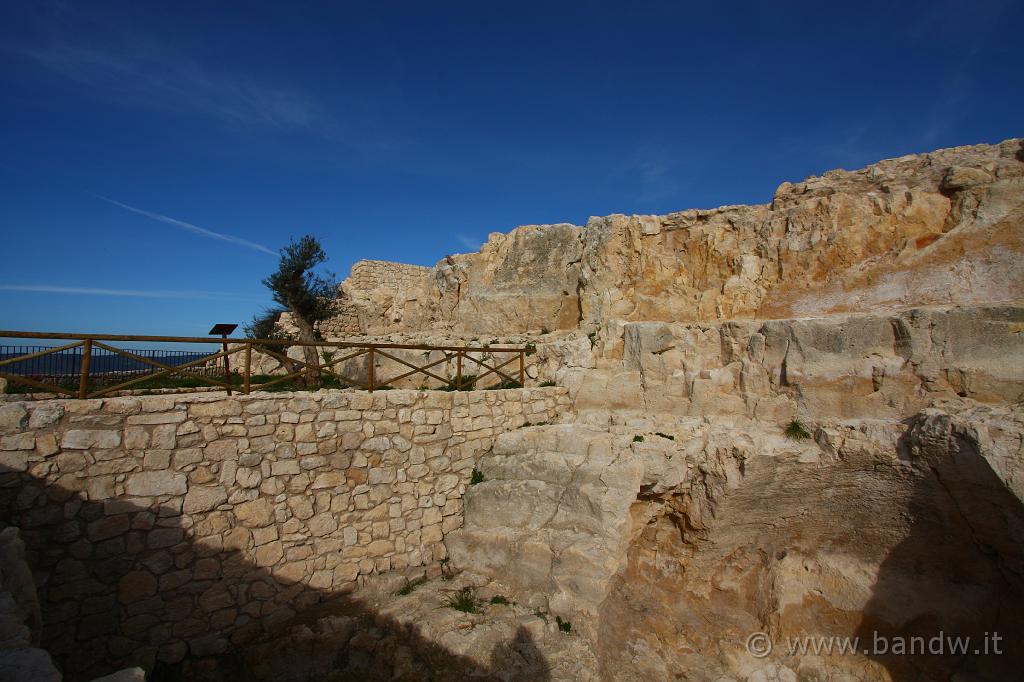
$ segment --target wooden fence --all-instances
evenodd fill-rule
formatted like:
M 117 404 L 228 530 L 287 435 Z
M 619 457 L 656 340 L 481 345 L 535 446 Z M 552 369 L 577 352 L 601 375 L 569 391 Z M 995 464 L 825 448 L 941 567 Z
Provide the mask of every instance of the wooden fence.
M 343 385 L 373 391 L 417 374 L 436 380 L 446 389 L 462 390 L 471 381 L 475 383 L 492 374 L 504 385 L 521 388 L 525 382 L 525 357 L 529 351 L 527 347 L 477 347 L 335 342 L 328 341 L 307 343 L 291 340 L 82 334 L 0 331 L 0 338 L 35 339 L 70 341 L 66 344 L 16 356 L 0 359 L 0 377 L 38 390 L 84 398 L 100 397 L 161 377 L 175 376 L 193 379 L 203 384 L 248 393 L 298 379 L 332 376 Z M 10 371 L 15 364 L 54 354 L 69 352 L 79 354 L 77 387 L 46 382 L 43 378 Z M 156 368 L 151 372 L 122 382 L 100 387 L 91 386 L 90 363 L 97 349 L 129 358 L 136 363 Z M 140 353 L 112 346 L 108 342 L 215 344 L 222 349 L 181 365 L 171 365 Z M 253 352 L 264 354 L 280 362 L 286 373 L 259 384 L 252 384 Z M 419 365 L 397 356 L 395 350 L 440 351 L 442 358 Z M 376 364 L 382 358 L 409 368 L 400 374 L 384 378 L 376 376 Z M 340 364 L 365 356 L 365 377 L 344 376 Z M 287 356 L 289 347 L 314 347 L 314 362 Z M 230 357 L 242 355 L 241 385 L 233 385 Z M 209 376 L 210 362 L 224 360 L 222 377 Z M 503 362 L 485 360 L 482 355 L 510 356 Z M 463 372 L 468 366 L 483 372 L 471 375 Z M 447 369 L 452 361 L 456 364 L 454 373 Z M 501 371 L 518 360 L 518 366 Z

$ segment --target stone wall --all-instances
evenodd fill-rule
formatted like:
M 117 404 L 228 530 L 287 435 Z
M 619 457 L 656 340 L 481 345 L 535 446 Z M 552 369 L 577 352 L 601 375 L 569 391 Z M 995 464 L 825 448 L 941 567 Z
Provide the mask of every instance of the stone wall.
M 387 289 L 395 291 L 400 291 L 418 286 L 425 277 L 429 276 L 433 269 L 429 267 L 385 261 L 373 260 L 359 260 L 352 267 L 350 275 L 346 282 L 351 288 L 363 291 L 378 289 Z
M 349 301 L 339 299 L 334 302 L 333 309 L 333 315 L 319 324 L 318 329 L 326 338 L 342 338 L 363 333 L 359 318 L 359 307 Z
M 362 575 L 433 564 L 445 558 L 444 534 L 462 525 L 462 498 L 474 466 L 498 434 L 525 424 L 555 420 L 569 403 L 565 388 L 464 392 L 385 391 L 376 393 L 331 391 L 240 396 L 184 395 L 0 404 L 0 519 L 21 529 L 36 578 L 44 620 L 42 644 L 74 680 L 130 665 L 173 664 L 185 657 L 218 654 L 257 638 L 311 604 L 351 587 Z
M 349 276 L 340 284 L 339 297 L 335 302 L 333 316 L 319 324 L 319 331 L 329 338 L 337 338 L 368 333 L 379 324 L 379 317 L 392 317 L 382 311 L 392 308 L 396 302 L 415 301 L 418 297 L 417 293 L 427 289 L 435 269 L 428 267 L 377 260 L 360 260 L 353 265 Z

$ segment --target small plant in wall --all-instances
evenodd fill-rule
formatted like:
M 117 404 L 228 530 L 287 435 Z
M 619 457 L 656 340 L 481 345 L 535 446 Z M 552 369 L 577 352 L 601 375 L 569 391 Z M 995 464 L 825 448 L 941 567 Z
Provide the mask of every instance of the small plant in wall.
M 494 595 L 490 600 L 490 604 L 495 605 L 510 605 L 511 603 L 507 598 L 500 594 L 498 595 Z
M 420 577 L 413 580 L 407 580 L 404 586 L 397 591 L 397 594 L 403 596 L 410 594 L 419 586 L 426 582 L 426 577 Z
M 443 601 L 446 606 L 455 610 L 466 613 L 477 613 L 479 608 L 479 601 L 476 596 L 473 588 L 467 586 L 445 597 Z
M 439 561 L 441 572 L 441 579 L 445 581 L 450 581 L 456 576 L 448 564 L 448 559 L 443 559 Z
M 560 631 L 567 634 L 571 632 L 572 627 L 571 622 L 566 620 L 562 620 L 561 617 L 556 615 L 556 622 L 558 627 Z
M 484 482 L 485 478 L 482 472 L 474 467 L 471 474 L 470 485 L 475 485 Z
M 641 435 L 635 435 L 633 438 L 633 442 L 636 443 L 640 443 L 644 442 L 644 437 Z
M 656 432 L 655 436 L 656 435 L 662 438 L 674 441 L 675 439 L 674 435 L 667 434 L 660 432 Z
M 795 440 L 801 440 L 808 439 L 812 436 L 802 422 L 797 419 L 793 419 L 788 425 L 783 433 L 789 438 Z

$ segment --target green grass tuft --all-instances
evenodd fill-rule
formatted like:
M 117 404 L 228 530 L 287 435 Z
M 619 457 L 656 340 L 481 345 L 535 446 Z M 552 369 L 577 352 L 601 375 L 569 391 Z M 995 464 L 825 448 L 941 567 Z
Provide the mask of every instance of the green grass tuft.
M 553 381 L 544 381 L 539 384 L 540 387 L 551 387 L 556 386 L 556 383 Z
M 510 601 L 504 596 L 499 594 L 494 596 L 490 600 L 490 604 L 495 605 L 510 605 Z
M 571 622 L 567 621 L 563 621 L 560 616 L 556 616 L 556 622 L 560 631 L 564 633 L 570 633 L 572 628 Z
M 803 423 L 796 419 L 794 419 L 789 423 L 784 432 L 787 437 L 794 440 L 801 440 L 808 439 L 812 436 Z
M 644 442 L 644 437 L 641 435 L 635 435 L 633 438 L 633 442 L 637 443 L 640 442 Z
M 477 375 L 464 375 L 461 377 L 461 381 L 457 386 L 455 380 L 445 386 L 440 388 L 439 390 L 446 391 L 454 391 L 458 390 L 463 391 L 473 391 L 476 387 Z
M 472 471 L 470 482 L 470 485 L 474 485 L 484 482 L 485 478 L 482 472 L 475 468 Z
M 426 582 L 426 577 L 421 577 L 410 581 L 407 580 L 404 586 L 396 592 L 397 594 L 403 596 L 410 594 L 419 586 Z
M 450 608 L 465 613 L 478 613 L 479 602 L 472 587 L 464 587 L 444 598 L 444 604 Z
M 656 435 L 662 438 L 663 438 L 674 441 L 675 439 L 676 438 L 672 435 L 667 434 L 660 432 L 656 432 L 655 436 Z

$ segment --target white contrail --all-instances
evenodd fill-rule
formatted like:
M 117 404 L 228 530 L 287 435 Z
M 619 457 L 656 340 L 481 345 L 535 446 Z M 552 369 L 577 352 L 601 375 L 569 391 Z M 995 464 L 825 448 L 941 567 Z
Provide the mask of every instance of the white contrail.
M 175 290 L 134 290 L 78 287 L 43 285 L 0 285 L 0 291 L 8 291 L 69 294 L 132 297 L 159 298 L 198 299 L 258 300 L 236 295 L 213 292 Z
M 275 252 L 260 244 L 237 237 L 212 231 L 196 225 L 160 214 L 134 207 L 98 194 L 92 194 L 98 198 L 109 203 L 135 213 L 188 230 L 202 236 L 227 242 L 276 256 Z

